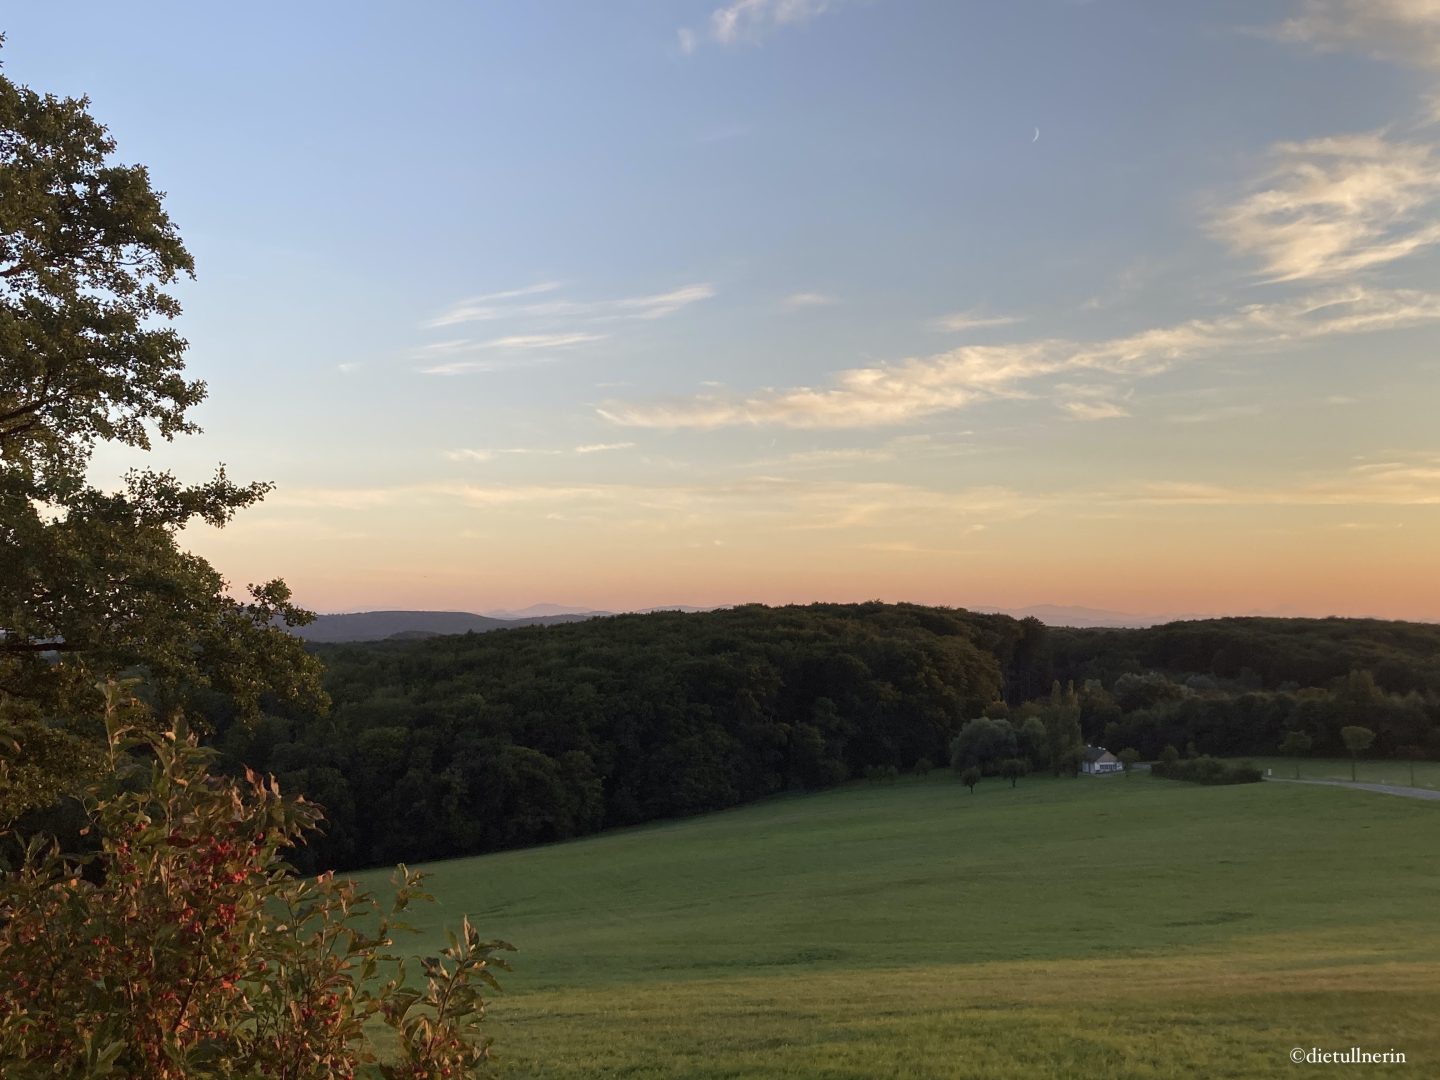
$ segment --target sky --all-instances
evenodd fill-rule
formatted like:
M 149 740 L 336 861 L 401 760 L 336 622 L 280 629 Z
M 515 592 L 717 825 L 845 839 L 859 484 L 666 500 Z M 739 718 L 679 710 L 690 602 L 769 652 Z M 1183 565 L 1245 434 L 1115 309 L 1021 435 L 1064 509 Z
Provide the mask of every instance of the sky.
M 180 291 L 190 371 L 210 385 L 200 434 L 137 457 L 106 450 L 95 462 L 101 480 L 139 462 L 200 481 L 221 461 L 235 478 L 273 480 L 275 492 L 222 531 L 195 527 L 184 538 L 238 585 L 280 576 L 315 610 L 520 608 L 539 601 L 600 608 L 885 599 L 974 607 L 1070 604 L 1133 612 L 1440 617 L 1440 0 L 1239 0 L 1180 5 L 1142 0 L 507 0 L 420 3 L 21 4 L 0 15 L 6 75 L 41 91 L 88 96 L 127 160 L 146 163 L 198 265 Z

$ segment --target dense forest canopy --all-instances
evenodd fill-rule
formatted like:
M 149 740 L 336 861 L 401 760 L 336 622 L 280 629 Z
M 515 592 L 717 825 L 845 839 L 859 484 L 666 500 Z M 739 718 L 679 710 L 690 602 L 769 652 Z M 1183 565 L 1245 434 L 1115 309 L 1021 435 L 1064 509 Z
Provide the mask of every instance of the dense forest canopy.
M 951 744 L 966 722 L 983 714 L 1014 726 L 1017 750 L 1035 770 L 1073 771 L 1076 746 L 1089 741 L 1155 758 L 1169 745 L 1188 756 L 1275 753 L 1288 731 L 1306 731 L 1317 753 L 1343 754 L 1340 728 L 1357 723 L 1378 732 L 1374 753 L 1440 755 L 1440 627 L 1359 620 L 1220 619 L 1133 630 L 1048 629 L 1036 620 L 920 606 L 872 603 L 617 616 L 571 624 L 403 641 L 316 647 L 334 706 L 326 718 L 278 705 L 257 724 L 238 722 L 217 706 L 209 716 L 229 761 L 275 772 L 284 784 L 325 804 L 330 833 L 311 853 L 317 864 L 344 866 L 436 858 L 557 840 L 611 827 L 721 808 L 788 791 L 819 788 L 888 769 L 906 771 L 951 761 Z

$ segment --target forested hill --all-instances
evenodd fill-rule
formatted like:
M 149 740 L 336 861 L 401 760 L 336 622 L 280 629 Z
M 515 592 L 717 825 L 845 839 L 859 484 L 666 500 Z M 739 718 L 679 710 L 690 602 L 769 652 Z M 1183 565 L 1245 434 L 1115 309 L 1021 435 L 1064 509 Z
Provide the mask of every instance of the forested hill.
M 612 616 L 568 624 L 413 640 L 317 646 L 334 706 L 328 716 L 285 715 L 278 707 L 252 728 L 210 717 L 227 762 L 276 773 L 287 788 L 321 801 L 329 812 L 329 834 L 311 854 L 317 864 L 344 867 L 451 856 L 555 840 L 616 826 L 722 808 L 789 790 L 816 788 L 869 774 L 949 763 L 949 743 L 964 723 L 984 712 L 1021 728 L 1032 718 L 1051 734 L 1052 747 L 1029 750 L 1032 768 L 1072 768 L 1078 739 L 1156 757 L 1169 745 L 1186 754 L 1273 754 L 1288 732 L 1303 732 L 1317 753 L 1344 754 L 1340 728 L 1357 723 L 1376 731 L 1373 754 L 1440 756 L 1440 626 L 1359 620 L 1219 619 L 1139 629 L 1051 629 L 1036 620 L 917 606 L 871 603 Z
M 1395 693 L 1440 693 L 1440 624 L 1347 618 L 1304 619 L 1300 618 L 1239 617 L 1178 622 L 1142 629 L 1049 629 L 1045 649 L 1052 678 L 1081 682 L 1097 678 L 1107 686 L 1126 672 L 1158 671 L 1177 676 L 1205 676 L 1234 681 L 1252 689 L 1322 687 L 1354 670 L 1368 670 L 1382 688 Z
M 1001 693 L 1002 673 L 994 655 L 1020 624 L 1000 617 L 876 605 L 768 609 L 755 606 L 703 613 L 624 615 L 571 624 L 409 641 L 319 647 L 334 705 L 328 717 L 271 717 L 253 729 L 230 724 L 220 737 L 228 758 L 279 774 L 281 781 L 325 803 L 332 823 L 319 855 L 335 865 L 425 859 L 558 839 L 613 826 L 722 808 L 781 791 L 830 785 L 880 763 L 910 768 L 923 756 L 939 764 L 958 724 Z

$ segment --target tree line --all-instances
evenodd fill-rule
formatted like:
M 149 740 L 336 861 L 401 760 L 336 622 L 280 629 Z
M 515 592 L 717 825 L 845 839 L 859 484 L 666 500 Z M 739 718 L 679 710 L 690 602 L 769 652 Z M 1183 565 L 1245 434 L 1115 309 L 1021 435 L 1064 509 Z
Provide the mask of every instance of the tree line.
M 1342 728 L 1360 725 L 1377 733 L 1372 754 L 1440 756 L 1440 696 L 1430 683 L 1437 628 L 1359 620 L 1219 620 L 1138 630 L 1051 630 L 1032 619 L 879 602 L 619 616 L 566 625 L 406 641 L 316 647 L 333 707 L 327 716 L 278 702 L 258 722 L 244 721 L 217 702 L 208 715 L 226 761 L 267 771 L 326 807 L 329 831 L 308 854 L 316 866 L 346 867 L 447 857 L 559 840 L 608 828 L 718 809 L 773 795 L 961 760 L 991 775 L 1019 769 L 1075 774 L 1087 743 L 1158 759 L 1168 746 L 1184 757 L 1272 754 L 1298 732 L 1316 754 L 1345 754 Z M 1347 656 L 1370 658 L 1397 686 L 1345 665 Z M 984 734 L 992 749 L 973 753 L 966 742 Z M 1254 646 L 1257 668 L 1235 662 Z
M 325 718 L 279 709 L 255 725 L 215 716 L 217 742 L 231 762 L 277 773 L 283 785 L 320 801 L 328 809 L 328 834 L 313 852 L 318 864 L 344 866 L 435 858 L 564 839 L 605 828 L 723 808 L 777 793 L 830 786 L 877 766 L 909 771 L 921 760 L 940 761 L 961 722 L 1001 695 L 1003 678 L 982 618 L 924 608 L 875 604 L 774 609 L 752 606 L 699 614 L 668 612 L 402 643 L 321 647 L 334 707 Z

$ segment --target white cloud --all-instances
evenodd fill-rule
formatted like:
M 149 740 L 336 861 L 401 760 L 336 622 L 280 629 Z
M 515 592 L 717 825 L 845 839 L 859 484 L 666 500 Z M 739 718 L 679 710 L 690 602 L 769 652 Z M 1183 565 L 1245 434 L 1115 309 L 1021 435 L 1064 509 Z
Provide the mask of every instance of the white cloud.
M 1125 405 L 1115 399 L 1117 391 L 1114 387 L 1105 385 L 1080 385 L 1063 383 L 1055 385 L 1053 392 L 1061 409 L 1068 413 L 1072 419 L 1083 421 L 1096 421 L 1129 417 L 1130 413 Z
M 1276 28 L 1275 34 L 1285 40 L 1302 42 L 1323 50 L 1357 50 L 1382 59 L 1398 60 L 1430 68 L 1440 68 L 1440 4 L 1433 0 L 1303 0 L 1297 13 Z
M 1168 482 L 1145 485 L 1132 500 L 1151 504 L 1248 505 L 1384 505 L 1417 506 L 1440 505 L 1440 454 L 1428 454 L 1415 459 L 1361 464 L 1336 475 L 1312 479 L 1291 487 L 1243 488 L 1188 482 Z
M 524 298 L 542 289 L 538 287 L 488 295 L 458 302 L 449 309 L 426 324 L 429 329 L 475 322 L 523 319 L 572 319 L 581 320 L 632 319 L 653 319 L 672 314 L 691 304 L 713 297 L 717 292 L 709 283 L 696 283 L 661 293 L 596 301 L 551 300 L 539 303 L 514 304 L 503 302 L 510 298 Z M 548 284 L 542 291 L 550 291 L 553 285 Z
M 1440 197 L 1440 160 L 1429 146 L 1390 141 L 1372 133 L 1279 144 L 1274 151 L 1277 164 L 1258 190 L 1214 217 L 1213 231 L 1239 253 L 1257 257 L 1270 281 L 1332 279 L 1388 263 L 1440 242 L 1440 223 L 1433 215 Z
M 711 298 L 717 294 L 711 285 L 702 283 L 687 286 L 664 293 L 607 302 L 615 311 L 601 317 L 627 317 L 641 319 L 656 319 L 666 316 L 694 303 Z
M 584 333 L 572 333 L 513 335 L 499 338 L 480 343 L 480 347 L 507 349 L 529 349 L 562 348 L 605 340 L 607 335 Z
M 552 292 L 561 287 L 559 282 L 550 281 L 523 287 L 484 294 L 459 301 L 445 313 L 428 323 L 428 327 L 440 327 L 489 317 L 490 313 L 498 310 L 493 305 L 502 302 Z
M 934 319 L 931 324 L 934 329 L 949 332 L 960 332 L 972 329 L 1012 325 L 1022 321 L 1021 317 L 1009 315 L 989 315 L 974 311 L 963 311 L 948 314 Z
M 712 12 L 709 21 L 711 37 L 720 44 L 730 44 L 747 39 L 753 39 L 777 27 L 803 23 L 833 8 L 835 0 L 736 0 Z
M 696 51 L 702 36 L 724 47 L 746 42 L 757 42 L 782 27 L 800 25 L 840 6 L 846 0 L 732 0 L 711 12 L 703 30 L 683 28 L 676 32 L 681 53 L 688 55 Z
M 738 425 L 775 425 L 799 428 L 853 428 L 900 424 L 927 415 L 961 408 L 980 400 L 1019 393 L 1024 383 L 1045 376 L 1071 372 L 1096 372 L 1130 378 L 1156 374 L 1177 364 L 1206 355 L 1273 349 L 1330 335 L 1367 332 L 1440 321 L 1440 294 L 1356 288 L 1281 303 L 1252 305 L 1222 317 L 1195 320 L 1099 342 L 1085 343 L 1054 339 L 1004 345 L 966 346 L 931 356 L 839 372 L 829 387 L 768 390 L 741 398 L 711 394 L 660 402 L 605 401 L 597 410 L 605 418 L 624 427 L 709 428 Z
M 574 453 L 583 455 L 597 453 L 615 451 L 632 448 L 637 444 L 630 442 L 613 442 L 579 445 L 574 448 Z
M 506 358 L 460 360 L 419 368 L 420 374 L 444 376 L 489 373 L 539 366 L 555 362 L 554 356 L 513 354 Z
M 636 446 L 634 442 L 614 442 L 578 445 L 569 450 L 564 449 L 519 447 L 488 449 L 474 449 L 464 448 L 444 451 L 444 456 L 449 460 L 459 462 L 488 462 L 501 455 L 559 456 L 571 453 L 579 455 L 583 455 L 627 449 Z
M 1093 421 L 1129 417 L 1130 411 L 1118 403 L 1110 401 L 1073 400 L 1064 402 L 1060 405 L 1074 419 L 1084 421 Z
M 481 341 L 463 339 L 432 343 L 417 350 L 411 357 L 429 364 L 419 369 L 421 373 L 432 375 L 453 375 L 499 371 L 520 367 L 527 367 L 554 362 L 553 356 L 515 356 L 538 350 L 567 349 L 604 340 L 608 335 L 577 332 L 568 333 L 513 335 Z M 447 356 L 446 362 L 437 364 L 428 362 Z M 496 351 L 506 355 L 498 358 L 492 355 Z
M 820 292 L 810 291 L 806 292 L 797 292 L 786 297 L 783 302 L 784 306 L 791 309 L 799 309 L 815 307 L 830 306 L 837 302 L 835 298 Z

